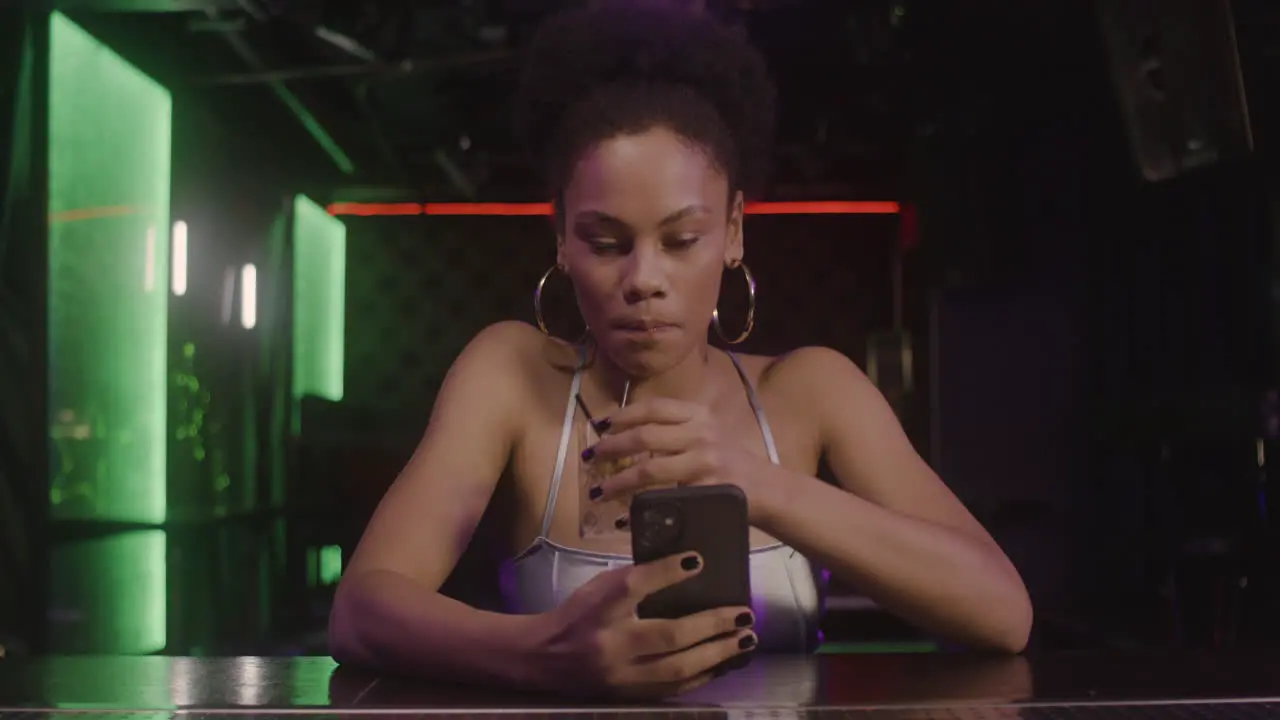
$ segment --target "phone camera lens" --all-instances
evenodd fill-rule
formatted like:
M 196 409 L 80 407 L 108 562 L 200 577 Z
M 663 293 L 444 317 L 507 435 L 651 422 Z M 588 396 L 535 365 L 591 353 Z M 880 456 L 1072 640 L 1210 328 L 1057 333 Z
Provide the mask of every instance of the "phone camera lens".
M 664 549 L 676 543 L 681 535 L 681 527 L 680 508 L 674 505 L 660 504 L 645 510 L 642 519 L 643 531 L 638 539 L 647 547 L 653 549 Z

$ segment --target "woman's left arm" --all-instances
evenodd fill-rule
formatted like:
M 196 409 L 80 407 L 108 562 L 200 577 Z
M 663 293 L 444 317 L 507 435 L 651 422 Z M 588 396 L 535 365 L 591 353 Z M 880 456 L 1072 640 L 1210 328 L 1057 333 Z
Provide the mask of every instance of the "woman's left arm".
M 753 463 L 744 482 L 758 527 L 808 556 L 886 608 L 926 630 L 973 647 L 1019 653 L 1026 647 L 1033 617 L 1030 599 L 1017 571 L 994 540 L 915 451 L 891 408 L 867 377 L 842 354 L 823 348 L 804 348 L 783 360 L 787 384 L 802 390 L 814 411 L 821 448 L 841 487 L 834 487 L 816 478 L 767 463 Z

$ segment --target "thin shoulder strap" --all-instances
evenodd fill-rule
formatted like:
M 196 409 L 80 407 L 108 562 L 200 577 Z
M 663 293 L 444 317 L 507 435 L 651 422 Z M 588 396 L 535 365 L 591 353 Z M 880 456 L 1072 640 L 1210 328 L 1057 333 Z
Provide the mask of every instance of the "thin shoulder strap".
M 755 388 L 736 354 L 727 352 L 733 363 L 745 387 L 748 399 L 759 425 L 770 461 L 775 464 L 780 464 L 779 456 L 771 429 Z
M 571 436 L 576 409 L 575 399 L 580 390 L 582 376 L 587 355 L 584 347 L 580 352 L 578 362 L 574 372 L 567 401 L 557 453 L 557 457 L 552 476 L 539 534 L 539 538 L 547 538 L 550 528 L 566 462 L 567 451 Z

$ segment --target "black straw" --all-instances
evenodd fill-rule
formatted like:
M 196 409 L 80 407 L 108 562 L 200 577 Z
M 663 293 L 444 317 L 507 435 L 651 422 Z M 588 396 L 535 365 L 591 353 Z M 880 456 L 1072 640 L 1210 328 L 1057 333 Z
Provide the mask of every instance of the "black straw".
M 586 405 L 580 393 L 576 393 L 575 396 L 575 401 L 589 422 L 594 426 L 595 424 L 595 420 L 592 414 Z

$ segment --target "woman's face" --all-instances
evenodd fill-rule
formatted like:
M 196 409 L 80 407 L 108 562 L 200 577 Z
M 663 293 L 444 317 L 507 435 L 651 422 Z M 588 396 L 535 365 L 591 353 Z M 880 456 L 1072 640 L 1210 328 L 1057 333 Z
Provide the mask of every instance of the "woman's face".
M 635 377 L 654 376 L 679 363 L 692 349 L 705 342 L 712 311 L 716 306 L 723 269 L 742 259 L 741 199 L 729 197 L 728 180 L 701 149 L 664 128 L 655 128 L 639 134 L 619 136 L 597 144 L 581 157 L 563 194 L 563 231 L 558 240 L 558 262 L 566 268 L 573 282 L 580 310 L 599 346 L 624 371 Z

